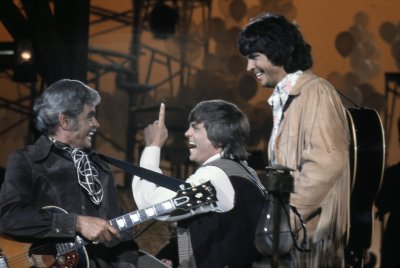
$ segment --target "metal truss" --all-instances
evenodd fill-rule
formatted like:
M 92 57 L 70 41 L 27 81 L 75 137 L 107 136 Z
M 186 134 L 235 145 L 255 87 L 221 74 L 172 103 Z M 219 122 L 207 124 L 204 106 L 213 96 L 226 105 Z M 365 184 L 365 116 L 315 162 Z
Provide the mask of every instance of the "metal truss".
M 93 84 L 95 89 L 100 89 L 101 77 L 111 73 L 115 74 L 117 88 L 125 89 L 129 96 L 129 115 L 128 122 L 127 145 L 118 145 L 111 139 L 104 138 L 125 153 L 125 160 L 131 162 L 135 161 L 134 157 L 137 126 L 134 120 L 134 113 L 140 111 L 149 111 L 156 107 L 148 107 L 144 102 L 144 96 L 148 93 L 156 94 L 159 88 L 167 89 L 171 96 L 190 82 L 191 76 L 201 69 L 187 62 L 185 55 L 185 45 L 181 45 L 178 56 L 154 47 L 150 44 L 141 42 L 141 35 L 146 31 L 151 31 L 148 21 L 151 12 L 158 0 L 132 0 L 132 6 L 122 11 L 117 11 L 97 6 L 93 0 L 90 9 L 90 28 L 101 24 L 101 30 L 92 33 L 89 38 L 110 34 L 122 28 L 128 28 L 132 30 L 132 39 L 129 52 L 113 51 L 93 46 L 89 47 L 87 82 Z M 189 28 L 195 17 L 202 26 L 200 35 L 205 39 L 198 43 L 204 55 L 208 53 L 208 45 L 207 34 L 209 21 L 211 17 L 211 0 L 163 0 L 166 4 L 176 7 L 179 12 L 179 27 L 175 34 L 184 43 L 189 32 Z M 7 109 L 22 115 L 21 119 L 9 126 L 4 126 L 0 131 L 0 137 L 27 120 L 31 120 L 32 105 L 35 98 L 43 88 L 43 81 L 41 81 L 40 88 L 36 88 L 36 83 L 22 83 L 17 85 L 25 93 L 15 100 L 0 97 L 0 109 Z M 12 79 L 11 70 L 3 70 L 1 74 L 3 79 Z M 164 69 L 163 76 L 155 70 Z M 29 122 L 30 128 L 33 122 Z
M 128 27 L 132 27 L 132 36 L 131 51 L 127 53 L 102 49 L 93 46 L 89 48 L 89 70 L 90 76 L 88 82 L 94 83 L 96 88 L 101 88 L 100 83 L 102 76 L 111 73 L 115 73 L 116 84 L 117 88 L 124 89 L 128 94 L 129 110 L 128 123 L 126 137 L 127 143 L 124 149 L 126 162 L 135 162 L 137 124 L 134 113 L 146 111 L 153 111 L 158 108 L 158 104 L 150 107 L 144 103 L 146 93 L 152 92 L 156 95 L 157 89 L 166 88 L 171 96 L 180 89 L 188 85 L 193 74 L 201 69 L 187 62 L 183 45 L 179 55 L 174 55 L 141 42 L 141 33 L 151 30 L 148 23 L 149 16 L 157 1 L 153 0 L 142 1 L 138 0 L 133 0 L 133 8 L 121 11 L 114 11 L 95 6 L 90 7 L 91 16 L 90 25 L 98 25 L 104 23 L 108 26 L 97 32 L 92 33 L 90 37 L 104 35 Z M 174 6 L 180 11 L 179 28 L 175 34 L 180 36 L 180 40 L 185 40 L 189 32 L 189 28 L 194 16 L 200 17 L 203 32 L 201 36 L 206 36 L 211 13 L 211 1 L 187 0 L 177 1 L 172 0 L 163 2 Z M 208 54 L 208 40 L 202 40 L 205 42 L 199 44 L 204 54 Z M 160 77 L 160 73 L 155 72 L 160 68 L 164 69 L 164 77 Z M 125 185 L 129 179 L 130 175 L 126 174 Z M 140 82 L 140 77 L 145 78 Z M 115 141 L 107 140 L 112 143 Z
M 400 73 L 385 73 L 385 100 L 386 106 L 385 104 L 384 119 L 384 128 L 386 136 L 386 140 L 389 141 L 391 140 L 391 131 L 393 126 L 396 122 L 394 117 L 396 114 L 397 100 L 400 96 Z

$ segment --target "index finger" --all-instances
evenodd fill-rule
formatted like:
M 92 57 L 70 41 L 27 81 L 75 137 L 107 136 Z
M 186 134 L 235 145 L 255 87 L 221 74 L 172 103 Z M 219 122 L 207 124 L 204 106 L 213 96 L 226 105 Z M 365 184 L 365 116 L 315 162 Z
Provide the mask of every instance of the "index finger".
M 163 103 L 161 103 L 160 107 L 159 116 L 159 120 L 158 118 L 159 124 L 162 124 L 163 125 L 165 121 L 165 104 Z

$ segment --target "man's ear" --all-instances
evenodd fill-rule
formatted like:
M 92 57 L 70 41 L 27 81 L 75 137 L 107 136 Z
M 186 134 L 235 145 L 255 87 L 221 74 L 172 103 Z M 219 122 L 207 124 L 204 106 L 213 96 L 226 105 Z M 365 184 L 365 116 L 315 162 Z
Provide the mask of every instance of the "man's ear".
M 58 116 L 59 123 L 61 128 L 65 130 L 66 130 L 70 129 L 71 123 L 71 119 L 67 116 L 61 113 Z

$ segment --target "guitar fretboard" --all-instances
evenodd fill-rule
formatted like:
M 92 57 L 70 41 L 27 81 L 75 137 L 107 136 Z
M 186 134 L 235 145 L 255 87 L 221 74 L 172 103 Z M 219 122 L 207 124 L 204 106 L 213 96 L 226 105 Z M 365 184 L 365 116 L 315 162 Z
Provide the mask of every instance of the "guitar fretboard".
M 174 203 L 175 199 L 171 199 L 157 204 L 156 205 L 135 211 L 110 220 L 109 223 L 120 231 L 129 228 L 133 226 L 151 219 L 168 213 L 174 210 L 176 207 Z M 58 255 L 63 255 L 67 253 L 78 249 L 83 246 L 89 243 L 77 236 L 75 242 L 64 243 L 60 243 L 56 244 Z
M 122 215 L 109 221 L 109 223 L 120 231 L 124 230 L 138 224 L 146 221 L 169 213 L 179 209 L 183 211 L 191 210 L 203 204 L 211 204 L 217 201 L 214 188 L 209 181 L 198 186 L 180 190 L 175 197 L 152 206 Z M 62 243 L 56 244 L 57 256 L 61 256 L 67 253 L 78 249 L 88 244 L 89 242 L 77 236 L 74 242 Z M 56 209 L 58 213 L 60 210 L 65 213 L 62 209 L 54 207 L 50 209 Z
M 110 224 L 119 230 L 124 230 L 138 224 L 154 218 L 171 212 L 176 208 L 172 199 L 157 204 L 156 205 L 135 211 L 121 216 L 116 218 L 109 221 Z

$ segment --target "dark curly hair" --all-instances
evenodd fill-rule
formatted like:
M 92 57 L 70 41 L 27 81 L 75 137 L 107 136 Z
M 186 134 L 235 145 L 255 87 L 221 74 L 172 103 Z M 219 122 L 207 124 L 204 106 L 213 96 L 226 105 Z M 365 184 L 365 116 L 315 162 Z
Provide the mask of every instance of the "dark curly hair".
M 298 70 L 304 71 L 311 68 L 313 64 L 313 61 L 311 53 L 311 47 L 303 38 L 297 26 L 289 21 L 283 16 L 279 14 L 269 13 L 264 13 L 252 19 L 250 23 L 241 30 L 238 41 L 239 52 L 245 56 L 249 56 L 254 53 L 262 53 L 268 58 L 270 62 L 276 66 L 282 66 L 287 73 L 292 73 Z

